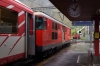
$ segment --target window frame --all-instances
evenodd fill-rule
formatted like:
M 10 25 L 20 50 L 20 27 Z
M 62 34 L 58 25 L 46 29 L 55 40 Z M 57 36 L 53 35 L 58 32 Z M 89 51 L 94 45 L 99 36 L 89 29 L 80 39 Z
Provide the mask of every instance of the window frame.
M 47 18 L 41 16 L 37 16 L 36 14 L 35 19 L 35 21 L 36 25 L 35 23 L 36 27 L 36 30 L 47 30 L 47 22 Z M 37 21 L 36 23 L 37 18 L 42 18 L 43 19 L 42 25 L 43 23 L 42 29 L 37 28 L 38 23 Z M 46 20 L 45 22 L 44 20 L 45 18 Z M 45 25 L 46 27 L 44 27 Z
M 55 23 L 56 22 L 52 21 L 52 29 L 55 30 Z
M 3 28 L 4 26 L 2 27 L 2 25 L 1 25 L 1 31 L 0 31 L 0 34 L 18 34 L 18 12 L 16 10 L 12 10 L 11 9 L 10 10 L 4 7 L 0 6 L 0 24 L 3 24 L 7 26 L 5 28 Z M 6 15 L 4 14 L 4 11 L 8 14 L 11 13 L 12 15 L 9 16 L 9 15 Z M 8 31 L 8 32 L 6 31 L 7 29 L 10 29 L 10 31 Z M 3 33 L 2 28 L 3 28 L 3 30 L 6 30 Z M 15 19 L 12 19 L 13 16 Z M 9 18 L 6 17 L 8 16 Z M 11 25 L 9 25 L 11 23 Z M 11 29 L 10 29 L 11 26 Z M 3 15 L 2 14 L 3 13 Z M 13 22 L 13 21 L 15 21 Z M 9 27 L 7 28 L 7 27 Z M 3 12 L 2 11 L 3 11 Z M 8 24 L 8 25 L 7 25 Z
M 58 38 L 58 33 L 56 32 L 52 32 L 52 40 L 57 40 Z

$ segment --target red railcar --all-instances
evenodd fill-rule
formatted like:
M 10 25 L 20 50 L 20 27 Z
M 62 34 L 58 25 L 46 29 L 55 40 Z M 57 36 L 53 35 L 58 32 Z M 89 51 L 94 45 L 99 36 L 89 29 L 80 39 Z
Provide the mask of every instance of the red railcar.
M 42 52 L 50 49 L 58 46 L 62 46 L 62 43 L 64 43 L 64 44 L 69 42 L 71 37 L 70 36 L 70 28 L 67 26 L 66 26 L 58 21 L 45 14 L 40 12 L 36 12 L 35 15 L 36 20 L 35 18 L 36 23 L 35 21 L 36 25 L 36 42 L 37 50 L 40 52 Z
M 80 35 L 78 34 L 74 34 L 73 37 L 73 39 L 80 39 Z
M 33 11 L 28 7 L 17 0 L 0 0 L 0 66 L 8 63 L 16 61 L 21 59 L 28 58 L 37 54 L 38 53 L 42 52 L 47 51 L 56 47 L 58 47 L 70 42 L 71 37 L 70 32 L 70 28 L 56 20 L 49 16 L 43 13 L 38 12 L 36 13 Z

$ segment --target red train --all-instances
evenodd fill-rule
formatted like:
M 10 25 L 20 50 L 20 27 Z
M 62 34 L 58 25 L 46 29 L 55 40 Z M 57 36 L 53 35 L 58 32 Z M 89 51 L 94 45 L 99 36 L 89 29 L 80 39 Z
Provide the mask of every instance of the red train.
M 0 66 L 12 62 L 22 59 L 27 58 L 30 56 L 38 55 L 39 53 L 48 51 L 53 50 L 56 48 L 60 47 L 66 44 L 70 43 L 71 35 L 71 29 L 67 26 L 58 21 L 47 15 L 43 13 L 39 12 L 35 12 L 33 11 L 28 7 L 17 0 L 0 0 Z
M 74 34 L 73 37 L 73 39 L 80 39 L 80 34 Z

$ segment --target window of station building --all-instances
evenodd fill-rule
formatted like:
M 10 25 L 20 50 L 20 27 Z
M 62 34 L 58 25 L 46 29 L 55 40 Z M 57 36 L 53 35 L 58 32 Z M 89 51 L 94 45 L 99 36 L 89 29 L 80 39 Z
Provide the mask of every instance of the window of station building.
M 35 17 L 36 21 L 35 19 L 36 23 L 36 29 L 43 29 L 41 30 L 47 29 L 47 25 L 46 18 L 40 17 L 35 16 L 37 17 Z
M 18 13 L 12 10 L 6 9 L 8 8 L 0 7 L 0 33 L 3 34 L 17 34 L 18 30 L 18 22 L 17 21 L 18 17 Z

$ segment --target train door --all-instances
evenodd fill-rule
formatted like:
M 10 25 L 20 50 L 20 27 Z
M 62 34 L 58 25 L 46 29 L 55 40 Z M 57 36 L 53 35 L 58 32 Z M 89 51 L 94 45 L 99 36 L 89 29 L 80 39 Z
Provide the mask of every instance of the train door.
M 31 15 L 27 13 L 26 14 L 26 56 L 31 55 L 35 55 L 35 24 L 33 15 Z
M 62 26 L 62 43 L 65 43 L 65 28 L 66 27 Z

